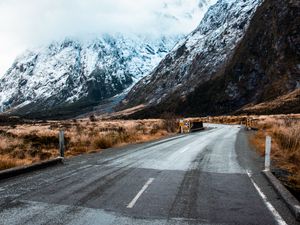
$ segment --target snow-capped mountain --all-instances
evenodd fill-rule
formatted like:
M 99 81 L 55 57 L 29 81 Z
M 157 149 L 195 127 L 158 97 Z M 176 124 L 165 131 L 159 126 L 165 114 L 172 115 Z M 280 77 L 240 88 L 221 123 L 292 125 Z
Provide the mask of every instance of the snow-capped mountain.
M 159 65 L 151 74 L 140 81 L 130 92 L 121 105 L 120 109 L 142 104 L 147 107 L 131 116 L 136 118 L 141 117 L 158 116 L 165 112 L 174 112 L 178 114 L 194 116 L 220 115 L 230 113 L 254 113 L 259 114 L 298 113 L 300 104 L 299 93 L 300 73 L 299 48 L 300 44 L 299 31 L 300 22 L 299 7 L 299 1 L 295 0 L 287 1 L 259 0 L 219 0 L 208 12 L 196 30 L 176 47 Z
M 249 0 L 245 1 L 237 0 L 220 0 L 210 8 L 197 28 L 185 39 L 178 44 L 171 53 L 167 55 L 153 72 L 143 79 L 132 89 L 124 102 L 125 107 L 141 104 L 156 105 L 164 101 L 169 98 L 185 99 L 188 94 L 194 91 L 197 86 L 202 83 L 209 80 L 218 75 L 217 71 L 225 65 L 232 55 L 239 42 L 244 36 L 252 17 L 262 0 Z
M 91 105 L 99 103 L 100 101 L 118 94 L 132 85 L 148 72 L 152 70 L 159 62 L 172 48 L 178 40 L 179 37 L 169 38 L 163 38 L 156 40 L 149 40 L 136 36 L 127 37 L 122 35 L 106 35 L 91 41 L 83 42 L 67 39 L 62 42 L 53 43 L 46 47 L 30 51 L 28 51 L 18 58 L 0 82 L 0 100 L 1 110 L 4 111 L 11 108 L 20 109 L 24 108 L 29 113 L 36 111 L 42 108 L 48 110 L 54 107 L 64 105 L 72 105 L 80 100 L 84 101 L 83 105 Z
M 93 109 L 93 107 L 103 103 L 107 99 L 127 93 L 131 86 L 154 69 L 165 56 L 186 33 L 173 31 L 165 35 L 155 35 L 151 37 L 141 34 L 104 34 L 88 40 L 82 40 L 75 38 L 69 38 L 51 43 L 50 45 L 27 51 L 16 59 L 12 66 L 0 80 L 0 112 L 11 112 L 22 115 L 30 115 L 34 117 L 57 117 L 86 112 Z M 166 0 L 161 10 L 154 13 L 160 22 L 158 25 L 162 30 L 171 25 L 175 21 L 184 23 L 193 21 L 202 17 L 202 15 L 215 0 Z

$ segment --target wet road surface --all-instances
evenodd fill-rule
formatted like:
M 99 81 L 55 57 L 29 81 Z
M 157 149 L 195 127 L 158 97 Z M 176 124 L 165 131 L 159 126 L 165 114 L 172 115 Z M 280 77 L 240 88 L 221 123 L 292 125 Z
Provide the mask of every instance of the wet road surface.
M 0 182 L 0 224 L 6 225 L 15 224 L 75 224 L 116 225 L 127 224 L 142 225 L 146 224 L 153 225 L 218 224 L 299 224 L 294 219 L 285 205 L 262 175 L 263 161 L 249 146 L 246 132 L 239 126 L 213 125 L 207 125 L 209 128 L 201 132 L 180 136 L 145 144 L 133 145 L 117 149 L 109 149 L 102 152 L 89 155 L 85 155 L 66 160 L 65 164 L 6 180 Z

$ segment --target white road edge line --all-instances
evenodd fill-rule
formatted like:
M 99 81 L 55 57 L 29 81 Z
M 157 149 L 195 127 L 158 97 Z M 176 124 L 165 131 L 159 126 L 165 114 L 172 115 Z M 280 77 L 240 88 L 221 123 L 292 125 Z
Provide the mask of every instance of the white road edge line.
M 252 172 L 247 170 L 246 172 L 252 183 L 263 200 L 265 204 L 269 210 L 273 215 L 278 224 L 279 225 L 287 225 L 287 224 L 284 220 L 280 215 L 278 212 L 268 200 L 266 196 L 255 182 L 252 177 Z
M 137 201 L 144 192 L 154 180 L 154 178 L 150 178 L 145 184 L 142 188 L 134 198 L 128 205 L 127 208 L 133 208 Z

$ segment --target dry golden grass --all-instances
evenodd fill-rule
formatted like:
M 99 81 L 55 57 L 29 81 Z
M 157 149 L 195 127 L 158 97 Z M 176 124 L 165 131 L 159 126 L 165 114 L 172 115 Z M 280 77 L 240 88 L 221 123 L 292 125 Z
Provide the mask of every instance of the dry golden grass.
M 250 140 L 251 144 L 255 147 L 261 156 L 264 156 L 265 152 L 264 147 L 265 149 L 265 143 L 264 141 L 266 137 L 266 134 L 262 131 L 258 131 L 256 134 L 251 136 Z
M 10 159 L 0 159 L 0 170 L 3 170 L 18 166 L 18 165 L 14 160 Z
M 10 169 L 10 168 L 14 167 L 21 166 L 29 164 L 33 163 L 32 162 L 31 160 L 22 160 L 10 159 L 12 158 L 8 155 L 3 155 L 1 156 L 0 157 L 0 170 Z
M 288 185 L 292 187 L 300 190 L 300 120 L 298 120 L 287 118 L 286 119 L 266 118 L 265 120 L 258 122 L 258 126 L 259 130 L 253 137 L 251 141 L 258 150 L 263 156 L 265 144 L 264 144 L 266 135 L 270 135 L 272 138 L 272 158 L 276 166 L 289 172 L 290 174 Z
M 261 103 L 257 105 L 248 105 L 239 111 L 239 113 L 252 114 L 271 114 L 280 111 L 283 113 L 285 112 L 296 111 L 294 112 L 299 111 L 300 107 L 299 101 L 300 95 L 300 89 L 298 88 L 292 92 L 282 96 L 270 101 Z M 273 89 L 276 90 L 276 88 Z
M 58 147 L 58 133 L 62 128 L 65 132 L 66 151 L 65 153 L 66 157 L 76 156 L 80 154 L 97 152 L 103 149 L 134 143 L 138 143 L 158 139 L 173 133 L 175 129 L 170 127 L 173 123 L 174 127 L 176 123 L 163 120 L 117 120 L 111 121 L 101 120 L 95 117 L 80 120 L 58 121 L 51 121 L 42 123 L 30 124 L 23 124 L 11 126 L 0 126 L 0 170 L 16 166 L 45 160 L 59 156 Z

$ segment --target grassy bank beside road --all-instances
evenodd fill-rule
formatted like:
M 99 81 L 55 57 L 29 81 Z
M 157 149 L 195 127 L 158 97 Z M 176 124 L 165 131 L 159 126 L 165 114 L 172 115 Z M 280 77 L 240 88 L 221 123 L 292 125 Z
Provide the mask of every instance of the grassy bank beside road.
M 285 178 L 286 177 L 281 177 L 282 181 L 288 186 L 293 189 L 300 191 L 300 120 L 297 120 L 289 118 L 280 118 L 268 117 L 257 122 L 257 126 L 260 130 L 252 137 L 251 142 L 258 150 L 264 156 L 265 138 L 266 135 L 270 135 L 272 138 L 272 159 L 276 166 L 284 170 L 289 172 L 289 176 Z
M 6 123 L 0 126 L 0 170 L 33 163 L 50 159 L 59 156 L 58 147 L 59 140 L 58 135 L 59 130 L 63 129 L 65 132 L 66 151 L 64 156 L 68 157 L 75 156 L 81 154 L 97 152 L 109 148 L 134 143 L 141 143 L 161 138 L 172 134 L 176 132 L 178 127 L 176 121 L 158 120 L 113 120 L 109 121 L 100 120 L 94 117 L 88 119 L 64 121 L 52 121 L 12 124 Z

